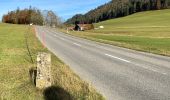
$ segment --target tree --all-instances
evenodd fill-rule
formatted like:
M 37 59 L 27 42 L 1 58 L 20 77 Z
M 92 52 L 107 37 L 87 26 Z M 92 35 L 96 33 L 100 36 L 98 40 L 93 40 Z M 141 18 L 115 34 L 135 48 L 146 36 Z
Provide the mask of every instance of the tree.
M 46 11 L 48 12 L 44 15 L 45 17 L 44 16 L 45 20 L 45 25 L 53 27 L 59 26 L 60 23 L 61 25 L 61 21 L 59 17 L 52 11 Z
M 157 0 L 156 2 L 157 6 L 157 9 L 160 10 L 161 8 L 161 0 Z

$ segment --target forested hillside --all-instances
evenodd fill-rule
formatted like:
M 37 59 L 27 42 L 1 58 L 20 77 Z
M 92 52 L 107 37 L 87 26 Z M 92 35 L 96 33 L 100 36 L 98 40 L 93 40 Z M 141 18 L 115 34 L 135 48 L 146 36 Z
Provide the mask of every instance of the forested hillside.
M 74 16 L 66 21 L 67 24 L 74 24 L 77 20 L 80 23 L 95 23 L 109 19 L 121 17 L 125 16 L 138 12 L 152 10 L 157 10 L 169 8 L 170 4 L 170 0 L 112 0 L 110 2 L 98 7 L 99 8 L 94 9 L 83 15 L 82 14 L 78 14 Z
M 6 23 L 21 24 L 28 24 L 33 23 L 39 25 L 43 25 L 43 18 L 41 14 L 40 10 L 39 10 L 35 8 L 31 8 L 31 7 L 28 9 L 20 10 L 18 7 L 18 9 L 14 11 L 8 12 L 8 14 L 4 15 L 2 19 L 2 22 Z

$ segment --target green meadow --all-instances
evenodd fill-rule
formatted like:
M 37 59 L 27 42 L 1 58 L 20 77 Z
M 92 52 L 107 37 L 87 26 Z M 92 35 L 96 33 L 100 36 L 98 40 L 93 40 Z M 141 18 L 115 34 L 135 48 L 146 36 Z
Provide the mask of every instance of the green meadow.
M 71 34 L 82 37 L 100 42 L 106 43 L 118 46 L 132 49 L 142 51 L 158 54 L 163 55 L 170 56 L 170 9 L 167 9 L 163 10 L 147 11 L 138 13 L 124 17 L 109 20 L 94 24 L 97 29 L 100 25 L 105 27 L 102 29 L 98 29 L 82 32 L 70 32 Z

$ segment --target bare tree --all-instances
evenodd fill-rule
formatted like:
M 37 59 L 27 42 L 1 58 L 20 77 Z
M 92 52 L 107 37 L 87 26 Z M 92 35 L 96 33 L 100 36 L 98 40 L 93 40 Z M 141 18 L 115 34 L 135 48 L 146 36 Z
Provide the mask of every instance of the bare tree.
M 44 12 L 43 10 L 44 23 L 46 26 L 57 27 L 61 25 L 62 23 L 61 18 L 56 15 L 53 11 L 49 11 L 45 10 Z

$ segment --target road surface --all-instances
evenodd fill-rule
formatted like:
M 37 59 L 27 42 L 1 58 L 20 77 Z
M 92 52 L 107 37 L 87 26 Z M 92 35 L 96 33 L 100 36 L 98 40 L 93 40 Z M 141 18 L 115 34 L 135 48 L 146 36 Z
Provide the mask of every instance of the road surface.
M 94 41 L 87 40 L 52 30 L 42 27 L 36 27 L 37 36 L 44 45 L 61 59 L 68 65 L 70 66 L 72 70 L 76 73 L 83 79 L 89 82 L 101 93 L 105 96 L 107 100 L 170 100 L 170 58 L 158 55 L 150 54 L 118 47 L 113 46 L 105 44 L 93 42 Z

